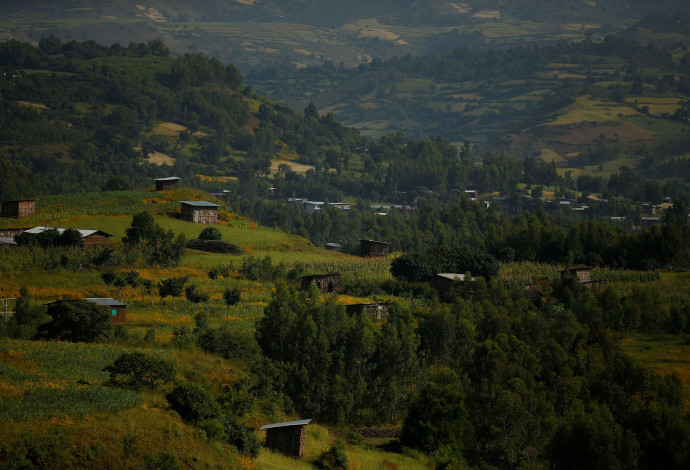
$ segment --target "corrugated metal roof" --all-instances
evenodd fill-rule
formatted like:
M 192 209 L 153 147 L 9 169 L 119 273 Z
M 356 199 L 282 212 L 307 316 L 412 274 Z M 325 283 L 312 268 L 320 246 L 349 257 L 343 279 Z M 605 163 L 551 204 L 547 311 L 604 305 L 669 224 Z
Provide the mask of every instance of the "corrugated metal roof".
M 387 242 L 379 241 L 368 239 L 360 239 L 360 243 L 361 241 L 365 241 L 367 242 L 380 244 L 391 245 L 391 243 Z
M 38 234 L 50 230 L 57 230 L 61 235 L 67 228 L 50 227 L 42 226 L 38 226 L 32 228 L 25 231 L 25 233 Z M 84 238 L 94 234 L 99 233 L 109 237 L 113 235 L 104 232 L 99 230 L 83 229 L 76 229 L 80 234 Z
M 125 306 L 129 304 L 127 304 L 111 298 L 86 298 L 82 299 L 85 300 L 101 306 Z
M 303 426 L 309 424 L 313 419 L 305 419 L 303 420 L 291 421 L 287 422 L 271 424 L 265 425 L 260 428 L 261 430 L 268 429 L 283 427 L 294 426 Z
M 464 281 L 465 279 L 465 274 L 453 273 L 438 273 L 436 276 L 451 280 L 457 280 Z
M 180 180 L 180 178 L 178 177 L 167 177 L 163 178 L 158 178 L 153 181 L 169 181 Z
M 217 204 L 206 201 L 179 201 L 183 204 L 192 205 L 190 206 L 199 207 L 221 207 Z

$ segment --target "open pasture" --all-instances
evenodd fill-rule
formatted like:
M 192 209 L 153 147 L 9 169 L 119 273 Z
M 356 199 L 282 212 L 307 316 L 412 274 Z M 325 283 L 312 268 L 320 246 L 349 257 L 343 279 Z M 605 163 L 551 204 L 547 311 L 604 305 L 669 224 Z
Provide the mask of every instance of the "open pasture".
M 628 106 L 622 106 L 616 103 L 610 102 L 606 102 L 600 99 L 585 95 L 576 98 L 575 102 L 562 110 L 565 112 L 547 124 L 550 126 L 556 126 L 578 124 L 585 122 L 616 122 L 620 120 L 622 116 L 631 116 L 640 115 L 640 113 Z
M 641 333 L 632 333 L 621 339 L 621 345 L 623 350 L 648 367 L 661 374 L 678 374 L 683 384 L 684 399 L 686 406 L 690 405 L 690 335 L 669 335 Z

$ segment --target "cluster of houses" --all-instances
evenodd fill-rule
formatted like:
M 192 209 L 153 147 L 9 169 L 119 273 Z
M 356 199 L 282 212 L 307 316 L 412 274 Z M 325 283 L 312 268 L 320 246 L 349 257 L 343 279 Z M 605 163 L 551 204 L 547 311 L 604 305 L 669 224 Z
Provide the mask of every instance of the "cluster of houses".
M 331 203 L 332 202 L 327 203 L 324 201 L 311 201 L 306 198 L 289 198 L 287 202 L 297 204 L 312 213 L 322 211 L 326 205 L 341 210 L 348 211 L 352 208 L 350 203 L 335 202 Z

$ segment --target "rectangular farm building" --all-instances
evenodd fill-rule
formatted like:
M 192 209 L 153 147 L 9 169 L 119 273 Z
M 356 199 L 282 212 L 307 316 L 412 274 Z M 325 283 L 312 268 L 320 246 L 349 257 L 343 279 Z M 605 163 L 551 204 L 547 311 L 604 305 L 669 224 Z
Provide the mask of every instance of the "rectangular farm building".
M 3 218 L 11 218 L 30 217 L 34 215 L 35 204 L 35 200 L 16 200 L 14 201 L 6 201 L 2 203 L 2 210 L 1 214 Z
M 361 257 L 384 257 L 389 255 L 389 252 L 391 243 L 364 239 L 360 239 L 361 247 Z
M 115 325 L 126 325 L 126 308 L 127 304 L 116 300 L 111 298 L 84 298 L 84 300 L 88 301 L 97 305 L 103 306 L 108 308 L 111 314 L 112 324 Z
M 305 438 L 305 426 L 311 422 L 311 418 L 302 420 L 294 421 L 265 425 L 259 429 L 266 430 L 266 435 L 265 446 L 288 456 L 300 458 L 304 456 Z
M 220 205 L 205 201 L 181 201 L 181 218 L 184 220 L 197 223 L 208 224 L 213 224 L 218 222 L 218 209 Z
M 81 247 L 85 249 L 88 248 L 100 246 L 105 246 L 109 244 L 109 239 L 112 235 L 99 230 L 83 229 L 76 229 L 80 234 L 82 238 L 82 242 Z M 59 228 L 42 226 L 38 226 L 24 231 L 25 233 L 38 234 L 48 230 L 57 230 L 61 235 L 67 228 Z
M 156 191 L 170 191 L 177 190 L 179 187 L 180 177 L 168 177 L 166 178 L 161 178 L 155 179 L 156 187 Z

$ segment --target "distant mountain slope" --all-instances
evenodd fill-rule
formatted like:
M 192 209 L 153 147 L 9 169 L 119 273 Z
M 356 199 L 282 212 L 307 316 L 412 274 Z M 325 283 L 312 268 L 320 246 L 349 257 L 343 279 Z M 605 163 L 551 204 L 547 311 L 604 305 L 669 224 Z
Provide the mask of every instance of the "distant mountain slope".
M 556 150 L 562 161 L 590 145 L 602 134 L 607 138 L 626 134 L 619 126 L 632 125 L 652 140 L 681 134 L 689 95 L 690 55 L 680 33 L 677 40 L 663 48 L 613 37 L 604 40 L 487 50 L 464 47 L 445 53 L 378 60 L 353 68 L 339 67 L 331 63 L 318 67 L 270 66 L 246 76 L 262 94 L 299 108 L 311 101 L 346 124 L 358 128 L 366 135 L 377 136 L 398 131 L 417 138 L 432 134 L 460 143 L 467 140 L 482 149 L 506 150 L 523 155 L 540 155 L 545 149 Z M 646 31 L 658 31 L 663 22 L 672 21 L 681 32 L 689 19 L 673 16 L 658 16 L 643 23 Z M 572 138 L 579 127 L 609 125 L 587 137 Z M 627 151 L 639 148 L 640 139 L 631 139 Z
M 0 39 L 12 38 L 36 42 L 43 36 L 55 35 L 65 40 L 95 40 L 102 44 L 142 42 L 161 37 L 175 54 L 201 51 L 237 65 L 243 70 L 283 61 L 299 64 L 319 64 L 326 60 L 352 65 L 378 58 L 443 51 L 462 45 L 496 46 L 561 39 L 582 39 L 585 34 L 606 34 L 622 30 L 654 11 L 669 13 L 686 11 L 684 0 L 660 0 L 650 9 L 649 3 L 639 0 L 611 0 L 604 2 L 576 0 L 523 0 L 519 1 L 469 0 L 454 2 L 443 0 L 382 0 L 373 2 L 361 0 L 209 0 L 202 2 L 187 0 L 136 0 L 91 1 L 7 0 L 0 3 Z

